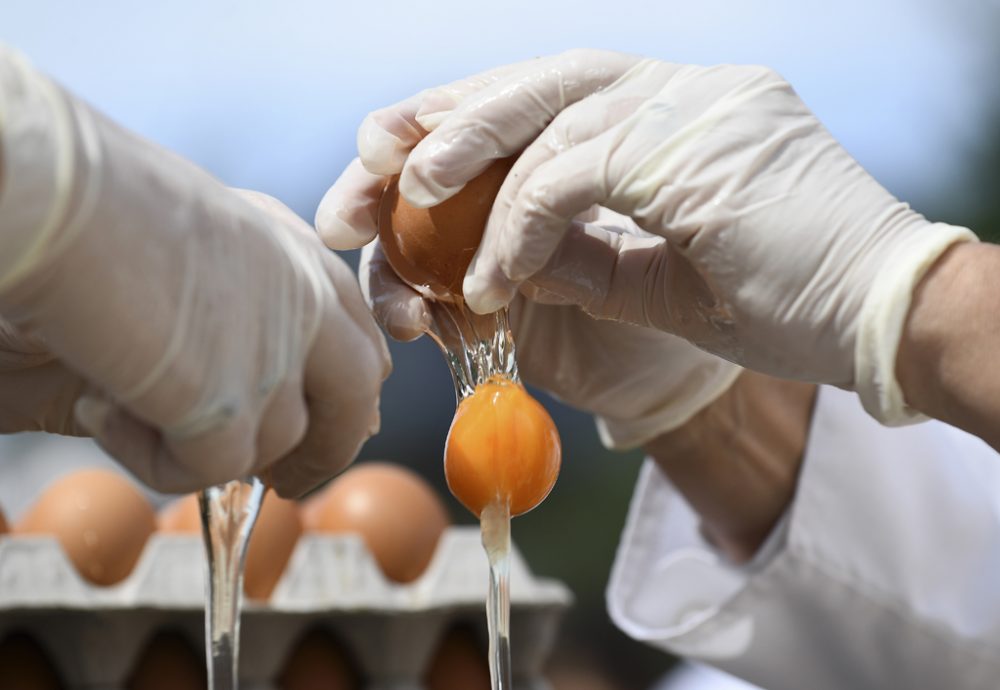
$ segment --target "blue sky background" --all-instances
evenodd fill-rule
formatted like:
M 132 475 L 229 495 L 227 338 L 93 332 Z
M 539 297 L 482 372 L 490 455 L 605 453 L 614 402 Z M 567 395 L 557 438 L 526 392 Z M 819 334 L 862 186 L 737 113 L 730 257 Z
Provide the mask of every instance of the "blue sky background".
M 474 3 L 467 0 L 338 2 L 307 0 L 276 2 L 176 0 L 159 4 L 113 0 L 73 3 L 50 0 L 7 0 L 0 25 L 0 38 L 22 49 L 42 68 L 120 122 L 200 163 L 228 183 L 274 193 L 309 220 L 323 191 L 353 154 L 355 128 L 368 111 L 429 86 L 499 64 L 576 47 L 598 47 L 633 52 L 673 61 L 766 63 L 782 72 L 846 147 L 878 178 L 901 197 L 932 203 L 953 194 L 966 150 L 974 145 L 980 123 L 983 88 L 998 83 L 989 58 L 996 31 L 983 30 L 1000 15 L 997 0 L 845 0 L 836 4 L 817 0 L 638 2 L 634 0 L 557 2 L 509 0 L 503 3 Z

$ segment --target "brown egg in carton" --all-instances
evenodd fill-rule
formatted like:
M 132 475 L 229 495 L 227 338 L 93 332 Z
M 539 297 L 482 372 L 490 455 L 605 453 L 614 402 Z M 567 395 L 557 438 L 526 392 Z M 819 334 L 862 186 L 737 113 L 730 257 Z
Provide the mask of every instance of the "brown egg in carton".
M 476 527 L 450 527 L 439 497 L 415 474 L 396 466 L 368 462 L 351 469 L 302 507 L 268 493 L 248 552 L 241 638 L 241 687 L 252 690 L 302 687 L 312 673 L 339 673 L 357 680 L 322 687 L 449 690 L 448 672 L 458 673 L 438 659 L 450 649 L 475 647 L 481 651 L 456 667 L 486 669 L 484 608 L 489 570 Z M 36 687 L 147 690 L 183 686 L 166 682 L 162 658 L 179 658 L 185 644 L 200 658 L 204 644 L 204 554 L 196 501 L 189 496 L 161 511 L 158 522 L 146 499 L 126 480 L 109 472 L 91 470 L 72 474 L 55 483 L 0 542 L 0 659 L 9 640 L 35 643 L 66 684 Z M 553 645 L 561 614 L 572 600 L 562 583 L 534 577 L 515 548 L 511 558 L 511 640 L 516 686 L 525 690 L 547 688 L 540 671 Z M 190 676 L 179 661 L 169 671 Z M 53 516 L 39 514 L 45 506 L 56 506 Z M 474 690 L 478 684 L 470 681 L 461 686 Z M 144 685 L 143 674 L 158 680 Z

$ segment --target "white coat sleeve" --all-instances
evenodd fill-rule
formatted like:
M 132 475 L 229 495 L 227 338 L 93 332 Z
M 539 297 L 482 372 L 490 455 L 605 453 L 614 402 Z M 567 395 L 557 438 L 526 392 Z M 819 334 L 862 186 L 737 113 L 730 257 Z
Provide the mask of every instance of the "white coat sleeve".
M 796 495 L 789 510 L 755 559 L 743 567 L 728 565 L 699 535 L 697 517 L 651 461 L 642 468 L 608 587 L 608 610 L 618 626 L 633 638 L 674 653 L 702 660 L 769 690 L 1000 688 L 1000 456 L 980 440 L 937 421 L 901 428 L 882 427 L 864 412 L 855 395 L 831 388 L 820 389 Z

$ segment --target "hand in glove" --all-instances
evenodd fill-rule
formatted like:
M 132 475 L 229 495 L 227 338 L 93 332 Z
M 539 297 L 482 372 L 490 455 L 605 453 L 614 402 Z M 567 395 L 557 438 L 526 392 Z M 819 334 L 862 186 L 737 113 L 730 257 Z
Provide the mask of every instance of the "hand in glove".
M 0 317 L 0 433 L 14 433 L 24 431 L 41 431 L 69 435 L 86 435 L 74 416 L 74 405 L 87 388 L 83 378 L 66 367 L 54 357 L 39 338 L 25 335 Z
M 264 470 L 282 495 L 300 494 L 343 468 L 378 425 L 378 393 L 389 368 L 388 352 L 348 267 L 324 248 L 309 226 L 273 199 L 231 191 L 194 166 L 115 126 L 41 76 L 17 56 L 0 50 L 0 148 L 4 154 L 0 202 L 0 313 L 22 333 L 35 334 L 66 369 L 80 375 L 96 393 L 76 403 L 76 416 L 104 448 L 149 485 L 165 491 L 186 491 Z
M 510 322 L 518 349 L 518 366 L 524 381 L 552 393 L 573 406 L 595 414 L 603 443 L 614 448 L 633 448 L 678 427 L 724 392 L 738 375 L 739 368 L 662 331 L 606 320 L 597 320 L 549 291 L 559 289 L 561 282 L 558 270 L 550 274 L 544 269 L 523 287 L 527 297 L 518 296 L 511 306 Z M 411 341 L 431 328 L 431 311 L 422 297 L 397 277 L 375 241 L 364 248 L 359 268 L 362 289 L 377 318 L 393 337 Z M 359 238 L 371 239 L 371 228 L 364 221 L 323 223 L 324 218 L 368 219 L 376 215 L 379 195 L 366 192 L 383 187 L 385 180 L 352 163 L 327 195 L 318 213 L 320 231 L 329 244 L 346 248 Z M 639 247 L 664 241 L 646 236 L 628 219 L 604 210 L 594 216 L 594 222 L 575 227 L 553 259 L 553 266 L 600 270 L 609 257 L 625 246 Z
M 901 422 L 914 415 L 906 406 L 894 372 L 897 350 L 913 289 L 930 266 L 955 242 L 976 240 L 968 229 L 931 223 L 891 196 L 845 152 L 781 77 L 766 68 L 738 66 L 696 67 L 595 51 L 576 51 L 510 68 L 463 91 L 448 86 L 368 117 L 359 136 L 362 162 L 379 174 L 394 171 L 376 162 L 388 138 L 412 147 L 401 168 L 400 192 L 413 204 L 428 207 L 451 196 L 495 159 L 521 153 L 497 199 L 482 243 L 463 286 L 469 304 L 479 312 L 491 311 L 513 299 L 519 286 L 550 265 L 578 215 L 597 204 L 633 218 L 643 230 L 667 241 L 639 248 L 620 245 L 604 266 L 605 281 L 565 268 L 563 293 L 594 316 L 650 326 L 677 334 L 729 360 L 781 377 L 831 383 L 857 390 L 868 411 L 885 422 Z M 402 121 L 430 133 L 418 139 L 400 128 Z M 377 127 L 386 112 L 396 112 L 395 129 Z

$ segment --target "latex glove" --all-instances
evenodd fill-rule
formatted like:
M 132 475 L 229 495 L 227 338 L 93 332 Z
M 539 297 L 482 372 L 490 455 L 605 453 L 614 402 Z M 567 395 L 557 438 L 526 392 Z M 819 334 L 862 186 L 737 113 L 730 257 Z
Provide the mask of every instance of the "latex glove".
M 77 422 L 73 412 L 76 402 L 87 388 L 84 379 L 58 361 L 39 338 L 25 335 L 0 317 L 0 433 L 12 433 L 24 431 L 42 431 L 70 435 L 81 435 L 86 433 Z
M 513 299 L 519 285 L 546 266 L 577 215 L 596 203 L 631 217 L 645 230 L 669 241 L 610 260 L 614 279 L 600 282 L 565 270 L 566 292 L 595 316 L 646 325 L 676 333 L 725 358 L 776 376 L 828 383 L 857 390 L 867 410 L 885 423 L 898 423 L 917 416 L 905 405 L 895 374 L 896 353 L 913 289 L 929 266 L 955 242 L 976 240 L 970 230 L 927 221 L 891 196 L 844 151 L 780 76 L 765 68 L 737 66 L 696 67 L 593 51 L 577 51 L 527 64 L 462 97 L 429 94 L 411 113 L 414 120 L 434 129 L 414 146 L 402 169 L 400 190 L 411 203 L 427 207 L 450 197 L 493 160 L 523 151 L 502 188 L 463 290 L 476 311 L 489 312 Z M 378 150 L 362 148 L 361 159 L 375 170 Z
M 544 304 L 554 298 L 549 288 L 559 286 L 560 277 L 541 271 L 524 290 L 535 299 L 517 297 L 511 307 L 510 322 L 517 347 L 519 371 L 525 382 L 546 390 L 571 405 L 594 414 L 602 441 L 609 447 L 622 449 L 638 446 L 680 426 L 722 394 L 737 377 L 741 369 L 662 331 L 606 320 L 596 320 L 574 305 Z M 388 264 L 377 241 L 367 245 L 362 252 L 359 273 L 362 289 L 378 321 L 398 340 L 412 340 L 432 328 L 431 310 L 422 297 L 399 279 Z M 664 242 L 658 238 L 647 238 L 630 220 L 604 210 L 593 218 L 598 222 L 578 226 L 572 231 L 580 236 L 564 242 L 554 265 L 602 266 L 611 248 Z M 384 181 L 355 164 L 347 169 L 321 204 L 317 218 L 370 218 L 376 214 L 379 196 L 366 191 L 384 188 Z M 331 223 L 318 222 L 325 239 L 335 246 L 344 246 L 368 233 L 363 224 L 344 227 L 343 220 Z
M 273 199 L 231 191 L 194 166 L 126 132 L 72 98 L 11 53 L 0 53 L 0 140 L 3 153 L 3 186 L 0 198 L 0 313 L 23 332 L 37 333 L 54 356 L 101 393 L 77 403 L 76 416 L 102 446 L 146 483 L 163 491 L 185 491 L 266 470 L 279 493 L 287 496 L 304 492 L 343 468 L 378 425 L 378 393 L 389 368 L 388 352 L 348 266 L 324 248 L 310 227 Z

